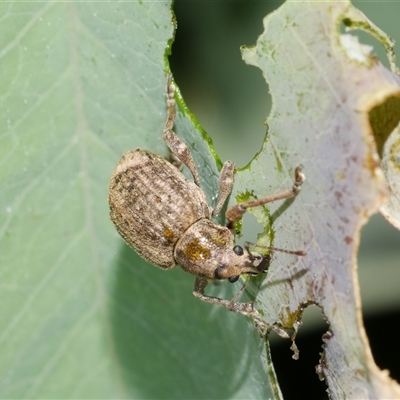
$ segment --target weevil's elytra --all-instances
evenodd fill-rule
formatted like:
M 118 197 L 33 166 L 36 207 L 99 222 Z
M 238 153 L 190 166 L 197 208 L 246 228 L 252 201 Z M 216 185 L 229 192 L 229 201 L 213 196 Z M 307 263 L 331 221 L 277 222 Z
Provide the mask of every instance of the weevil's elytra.
M 176 135 L 172 130 L 175 118 L 174 84 L 169 74 L 167 88 L 167 104 L 168 112 L 163 138 L 173 154 L 178 160 L 187 166 L 195 182 L 188 181 L 176 167 L 161 157 L 146 150 L 139 149 L 125 153 L 112 174 L 109 187 L 109 196 L 110 216 L 117 230 L 127 243 L 140 255 L 149 262 L 163 269 L 171 269 L 178 265 L 196 277 L 193 294 L 202 300 L 213 304 L 217 304 L 239 313 L 252 317 L 260 331 L 264 334 L 266 330 L 273 329 L 283 336 L 287 337 L 286 332 L 275 326 L 268 325 L 253 307 L 252 303 L 241 303 L 236 301 L 243 291 L 244 286 L 231 301 L 205 295 L 204 290 L 208 283 L 214 279 L 227 279 L 234 283 L 243 274 L 256 275 L 265 271 L 269 257 L 249 251 L 251 244 L 246 242 L 244 251 L 242 247 L 234 245 L 234 237 L 230 229 L 235 221 L 240 220 L 248 208 L 295 196 L 299 191 L 305 178 L 299 165 L 295 170 L 295 178 L 292 188 L 275 195 L 234 205 L 226 211 L 227 226 L 222 226 L 213 222 L 211 218 L 217 215 L 223 206 L 232 190 L 234 166 L 232 162 L 226 160 L 221 171 L 219 183 L 219 196 L 215 210 L 207 204 L 205 193 L 201 190 L 199 175 L 188 147 Z M 289 251 L 270 247 L 269 250 L 279 250 L 298 255 L 305 255 L 300 251 Z
M 174 250 L 176 243 L 189 226 L 203 218 L 209 219 L 211 215 L 211 208 L 207 205 L 204 193 L 192 182 L 188 182 L 178 169 L 160 156 L 144 150 L 136 149 L 135 151 L 125 153 L 111 177 L 109 198 L 110 210 L 110 216 L 118 231 L 128 244 L 136 250 L 138 254 L 153 264 L 166 269 L 175 267 Z

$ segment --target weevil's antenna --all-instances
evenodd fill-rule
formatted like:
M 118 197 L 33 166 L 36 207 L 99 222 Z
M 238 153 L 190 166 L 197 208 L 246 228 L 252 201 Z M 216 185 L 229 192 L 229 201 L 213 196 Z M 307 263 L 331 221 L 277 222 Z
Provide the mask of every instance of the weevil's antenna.
M 296 251 L 278 248 L 277 247 L 260 245 L 255 243 L 249 242 L 246 241 L 244 244 L 245 250 L 251 255 L 250 247 L 257 248 L 266 249 L 272 251 L 278 251 L 290 254 L 298 255 L 299 256 L 304 256 L 308 254 L 305 251 L 299 250 Z
M 250 275 L 247 275 L 246 279 L 241 288 L 235 295 L 230 302 L 232 304 L 236 302 L 238 300 L 245 290 L 250 280 Z
M 266 249 L 272 251 L 277 251 L 300 256 L 304 256 L 308 253 L 300 250 L 296 251 L 283 249 L 271 246 L 267 246 L 261 245 L 246 241 L 244 244 L 245 249 L 251 257 L 255 258 L 251 252 L 249 247 Z M 231 301 L 232 304 L 237 301 L 237 300 L 242 294 L 245 290 L 250 280 L 250 275 L 248 275 L 242 287 L 236 294 Z M 261 260 L 260 265 L 256 268 L 260 268 L 260 272 L 264 272 L 265 268 L 264 269 L 265 265 L 270 259 L 269 255 L 264 255 L 266 256 L 261 256 Z

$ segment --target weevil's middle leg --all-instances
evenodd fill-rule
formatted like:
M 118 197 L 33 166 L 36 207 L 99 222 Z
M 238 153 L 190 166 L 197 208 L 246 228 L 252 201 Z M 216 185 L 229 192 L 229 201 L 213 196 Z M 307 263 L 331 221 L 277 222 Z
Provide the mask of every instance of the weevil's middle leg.
M 254 207 L 266 204 L 277 200 L 286 199 L 293 197 L 300 191 L 301 186 L 305 179 L 305 175 L 301 171 L 304 166 L 300 165 L 295 168 L 295 179 L 292 188 L 276 194 L 266 197 L 259 199 L 241 203 L 234 205 L 228 209 L 226 213 L 226 217 L 228 221 L 228 227 L 232 227 L 234 222 L 239 221 L 243 216 L 248 208 Z
M 234 168 L 235 166 L 233 162 L 227 160 L 224 163 L 222 169 L 220 173 L 219 182 L 219 191 L 218 200 L 216 205 L 212 213 L 212 217 L 216 217 L 225 203 L 232 190 L 233 185 L 234 181 Z
M 206 287 L 210 282 L 209 279 L 197 277 L 194 284 L 193 295 L 203 301 L 213 304 L 222 306 L 231 311 L 250 317 L 254 322 L 259 333 L 262 337 L 266 335 L 269 330 L 273 330 L 283 338 L 289 338 L 288 334 L 282 329 L 263 320 L 260 314 L 254 309 L 252 301 L 244 303 L 240 302 L 236 302 L 237 298 L 241 295 L 245 287 L 245 285 L 231 301 L 215 297 L 205 295 L 204 291 Z
M 172 74 L 168 74 L 167 86 L 166 90 L 167 96 L 167 117 L 164 128 L 163 139 L 175 157 L 187 166 L 190 171 L 197 186 L 200 186 L 200 179 L 194 160 L 190 151 L 186 144 L 181 141 L 172 129 L 174 125 L 176 115 L 175 100 L 174 98 L 175 86 L 172 82 Z

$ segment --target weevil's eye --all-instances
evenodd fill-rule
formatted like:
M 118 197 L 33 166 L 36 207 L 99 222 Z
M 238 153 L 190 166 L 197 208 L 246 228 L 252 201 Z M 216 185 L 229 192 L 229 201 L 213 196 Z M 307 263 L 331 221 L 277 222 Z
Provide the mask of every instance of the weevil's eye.
M 237 281 L 239 278 L 239 276 L 233 276 L 228 278 L 229 282 L 233 283 Z M 239 247 L 241 246 L 237 246 L 235 247 Z
M 234 251 L 236 255 L 240 256 L 244 254 L 243 248 L 241 246 L 237 245 L 235 247 L 234 245 L 233 251 Z

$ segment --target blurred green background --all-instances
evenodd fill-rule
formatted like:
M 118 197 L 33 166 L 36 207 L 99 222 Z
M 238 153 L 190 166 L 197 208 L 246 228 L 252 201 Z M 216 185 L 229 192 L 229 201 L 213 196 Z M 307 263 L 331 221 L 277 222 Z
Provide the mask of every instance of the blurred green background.
M 157 26 L 162 40 L 150 40 L 159 62 L 149 63 L 143 52 L 139 24 L 120 24 L 123 16 L 131 17 L 132 6 L 146 10 L 144 21 L 153 23 L 164 11 L 167 22 L 170 16 L 167 2 L 72 2 L 70 10 L 74 18 L 69 22 L 61 3 L 3 2 L 3 39 L 19 45 L 2 60 L 15 67 L 11 74 L 20 78 L 14 87 L 4 67 L 3 87 L 10 87 L 11 100 L 4 95 L 4 104 L 16 106 L 2 109 L 7 126 L 3 162 L 12 159 L 15 166 L 22 157 L 22 167 L 14 174 L 20 179 L 1 192 L 7 201 L 2 211 L 13 224 L 5 236 L 0 274 L 4 297 L 0 314 L 3 335 L 0 381 L 0 398 L 53 398 L 58 397 L 83 398 L 85 393 L 98 393 L 103 397 L 133 397 L 133 393 L 147 393 L 149 398 L 169 397 L 184 398 L 202 392 L 202 398 L 228 397 L 245 398 L 266 398 L 264 373 L 259 356 L 261 343 L 245 318 L 237 318 L 221 309 L 213 311 L 190 294 L 193 278 L 179 269 L 167 274 L 155 268 L 137 266 L 142 262 L 117 236 L 108 218 L 106 195 L 108 176 L 127 143 L 148 148 L 151 141 L 146 134 L 162 128 L 165 119 L 153 111 L 164 109 L 165 100 L 158 80 L 147 87 L 142 79 L 139 83 L 147 101 L 131 102 L 132 84 L 144 65 L 148 76 L 163 77 L 163 41 L 171 30 L 170 24 Z M 239 46 L 254 44 L 262 29 L 262 18 L 282 3 L 266 1 L 196 1 L 176 0 L 178 29 L 171 59 L 172 70 L 188 105 L 212 138 L 221 159 L 232 159 L 239 167 L 245 165 L 261 147 L 266 129 L 263 123 L 271 107 L 267 87 L 258 69 L 245 65 L 241 58 Z M 382 338 L 382 330 L 399 316 L 399 233 L 378 216 L 364 229 L 360 254 L 360 279 L 366 323 L 374 354 L 380 367 L 396 372 L 398 345 Z M 319 381 L 314 371 L 321 349 L 321 336 L 326 327 L 317 308 L 309 307 L 296 342 L 300 349 L 300 360 L 290 362 L 292 355 L 287 341 L 273 342 L 272 355 L 285 398 L 326 398 L 326 384 Z M 357 3 L 376 24 L 396 39 L 400 2 Z M 74 131 L 76 113 L 70 103 L 81 90 L 70 83 L 70 77 L 82 78 L 86 89 L 85 96 L 90 124 L 80 132 L 83 136 L 79 149 Z M 64 50 L 73 33 L 84 69 L 81 75 L 68 70 L 69 52 Z M 261 227 L 249 213 L 243 226 L 244 240 L 254 240 Z M 24 31 L 14 39 L 15 32 L 33 13 L 39 19 L 32 32 Z M 30 116 L 12 132 L 7 114 L 11 110 L 18 116 Z M 62 143 L 62 155 L 73 154 L 61 163 L 57 155 Z M 36 186 L 23 201 L 9 194 L 27 193 Z M 56 97 L 37 97 L 49 88 Z M 81 167 L 82 152 L 87 155 L 89 166 Z M 119 66 L 127 66 L 127 75 L 119 76 Z M 91 207 L 90 225 L 82 217 Z M 36 173 L 42 168 L 50 170 L 49 177 Z M 134 131 L 138 138 L 131 138 L 131 126 L 140 127 Z M 91 196 L 83 195 L 82 188 L 91 191 Z M 160 135 L 156 140 L 160 147 L 164 146 Z M 41 45 L 48 39 L 54 47 Z M 378 55 L 385 57 L 375 41 Z M 175 385 L 172 397 L 167 389 Z M 17 149 L 19 140 L 27 140 Z M 55 167 L 48 163 L 54 157 Z M 53 201 L 62 192 L 61 200 Z M 317 395 L 312 391 L 319 384 Z M 377 327 L 376 334 L 369 326 Z M 101 18 L 106 11 L 109 18 Z M 391 348 L 378 348 L 382 344 Z
M 241 58 L 240 45 L 253 46 L 263 29 L 262 18 L 284 2 L 256 1 L 239 2 L 233 1 L 194 1 L 176 0 L 174 5 L 178 26 L 170 60 L 172 70 L 188 106 L 214 141 L 215 148 L 222 160 L 231 159 L 239 167 L 245 166 L 260 148 L 267 130 L 263 123 L 271 108 L 271 100 L 260 70 L 246 65 Z M 388 349 L 382 348 L 381 334 L 384 326 L 400 316 L 400 233 L 379 215 L 375 215 L 363 229 L 358 259 L 359 263 L 359 275 L 364 318 L 375 359 L 380 367 L 390 369 L 393 377 L 400 379 L 400 373 L 397 360 L 400 350 L 393 342 Z M 388 2 L 353 1 L 354 5 L 364 12 L 368 18 L 400 44 L 400 1 Z M 306 312 L 304 325 L 298 339 L 309 336 L 314 343 L 314 350 L 307 352 L 299 344 L 301 355 L 299 362 L 293 362 L 296 376 L 301 372 L 301 362 L 310 362 L 314 365 L 318 363 L 324 321 L 317 309 Z M 363 32 L 356 32 L 361 42 L 372 45 L 375 53 L 384 64 L 388 65 L 383 47 L 376 41 Z M 245 232 L 246 239 L 254 240 L 257 227 L 249 223 Z M 279 343 L 273 353 L 275 363 L 279 362 Z M 286 363 L 285 376 L 292 382 Z M 303 360 L 311 352 L 313 361 Z M 282 376 L 277 365 L 280 382 Z M 395 49 L 400 53 L 399 44 Z

